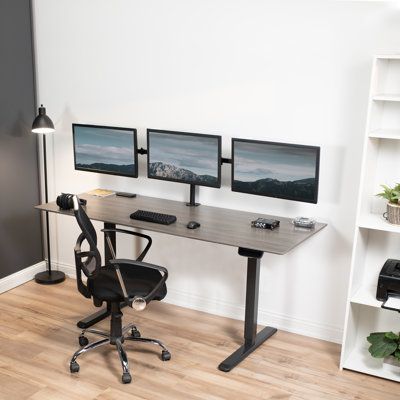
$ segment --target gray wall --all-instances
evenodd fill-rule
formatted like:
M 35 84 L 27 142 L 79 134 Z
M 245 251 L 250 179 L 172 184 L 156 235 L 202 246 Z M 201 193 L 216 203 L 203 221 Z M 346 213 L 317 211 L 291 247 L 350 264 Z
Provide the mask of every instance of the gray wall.
M 37 136 L 31 133 L 30 129 L 35 113 L 35 103 L 33 61 L 31 33 L 31 13 L 29 0 L 0 0 L 0 7 L 0 278 L 11 274 L 19 270 L 43 260 L 42 247 L 40 217 L 38 212 L 33 209 L 34 205 L 39 203 L 39 186 L 37 152 Z

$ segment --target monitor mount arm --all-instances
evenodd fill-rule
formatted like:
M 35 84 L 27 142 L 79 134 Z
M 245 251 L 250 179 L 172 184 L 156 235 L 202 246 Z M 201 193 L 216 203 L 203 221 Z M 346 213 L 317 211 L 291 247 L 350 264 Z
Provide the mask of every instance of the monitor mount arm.
M 140 155 L 146 155 L 148 153 L 147 149 L 145 149 L 141 147 L 141 148 L 137 150 L 137 153 Z
M 186 203 L 186 206 L 193 207 L 199 206 L 200 204 L 201 203 L 196 203 L 196 185 L 192 184 L 190 184 L 190 201 Z
M 190 201 L 186 203 L 186 206 L 194 207 L 200 205 L 200 203 L 196 203 L 196 185 L 192 184 L 190 184 Z M 223 158 L 225 157 L 221 158 L 221 165 L 224 164 L 231 164 L 232 162 L 233 161 L 229 158 Z
M 199 206 L 201 204 L 196 202 L 196 185 L 194 184 L 190 184 L 190 201 L 186 203 L 186 206 L 193 207 Z M 143 148 L 139 148 L 136 152 L 140 155 L 144 155 L 148 154 L 148 150 Z M 226 158 L 222 157 L 221 160 L 221 165 L 224 164 L 231 164 L 232 160 L 230 158 Z

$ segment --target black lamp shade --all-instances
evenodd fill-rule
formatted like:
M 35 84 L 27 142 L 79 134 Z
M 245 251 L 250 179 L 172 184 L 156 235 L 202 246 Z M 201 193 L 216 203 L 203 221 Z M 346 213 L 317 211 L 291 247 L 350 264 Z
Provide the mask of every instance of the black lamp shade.
M 54 125 L 52 121 L 46 114 L 46 109 L 45 109 L 42 104 L 40 108 L 39 106 L 39 113 L 33 122 L 32 127 L 32 132 L 37 133 L 50 133 L 55 131 Z

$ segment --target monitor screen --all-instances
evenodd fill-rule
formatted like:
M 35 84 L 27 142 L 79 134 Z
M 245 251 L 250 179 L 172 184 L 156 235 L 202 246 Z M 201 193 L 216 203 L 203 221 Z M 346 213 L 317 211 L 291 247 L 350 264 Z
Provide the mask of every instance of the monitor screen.
M 78 170 L 133 177 L 138 177 L 137 156 L 137 144 L 136 129 L 99 126 L 91 125 L 73 124 L 74 155 L 75 165 L 75 169 Z
M 318 194 L 319 164 L 320 147 L 302 145 L 239 139 L 232 139 L 232 191 L 306 202 L 317 203 Z
M 148 168 L 148 177 L 151 178 L 204 186 L 221 187 L 221 136 L 211 135 L 148 129 L 147 134 Z

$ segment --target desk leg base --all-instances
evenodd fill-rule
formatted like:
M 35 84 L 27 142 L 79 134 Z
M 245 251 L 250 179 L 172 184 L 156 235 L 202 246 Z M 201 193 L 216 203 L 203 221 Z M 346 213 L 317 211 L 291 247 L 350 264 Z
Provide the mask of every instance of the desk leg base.
M 78 328 L 82 329 L 86 329 L 90 327 L 104 319 L 108 317 L 111 313 L 112 312 L 105 308 L 84 318 L 77 323 Z
M 277 329 L 272 327 L 266 327 L 259 332 L 256 336 L 254 343 L 249 345 L 243 345 L 222 362 L 218 367 L 218 369 L 224 372 L 228 372 L 236 366 L 242 361 L 258 347 L 265 341 L 277 332 Z

